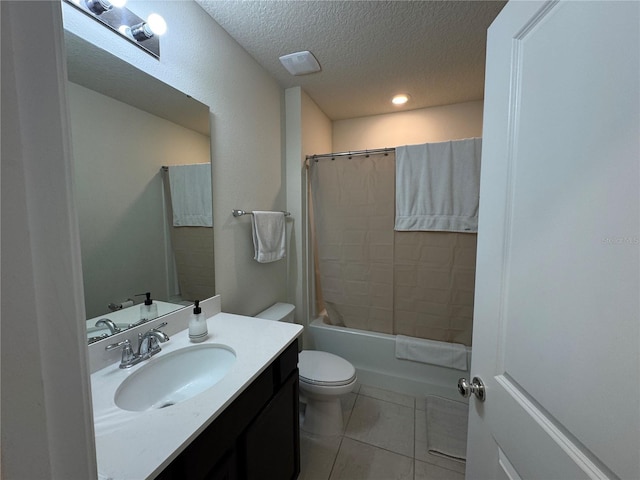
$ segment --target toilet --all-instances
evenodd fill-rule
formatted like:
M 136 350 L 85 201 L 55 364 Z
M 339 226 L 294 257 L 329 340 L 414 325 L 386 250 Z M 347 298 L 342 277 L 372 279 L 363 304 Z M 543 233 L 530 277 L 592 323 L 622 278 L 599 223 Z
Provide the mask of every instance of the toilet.
M 339 356 L 326 352 L 311 350 L 304 350 L 299 353 L 299 384 L 301 400 L 306 402 L 306 408 L 301 428 L 310 433 L 318 435 L 340 435 L 344 429 L 340 396 L 352 392 L 357 380 L 355 369 L 351 363 Z M 293 323 L 295 306 L 287 303 L 277 303 L 256 315 L 258 318 Z

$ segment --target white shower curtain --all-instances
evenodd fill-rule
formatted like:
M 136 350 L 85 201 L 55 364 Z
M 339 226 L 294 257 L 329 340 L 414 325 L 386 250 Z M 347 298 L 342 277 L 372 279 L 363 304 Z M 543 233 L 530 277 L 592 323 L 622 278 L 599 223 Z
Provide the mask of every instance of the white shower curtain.
M 475 262 L 476 235 L 450 232 L 394 232 L 395 198 L 395 156 L 392 152 L 387 155 L 381 154 L 311 161 L 309 166 L 313 226 L 315 238 L 316 278 L 331 323 L 358 329 L 459 343 L 471 345 Z

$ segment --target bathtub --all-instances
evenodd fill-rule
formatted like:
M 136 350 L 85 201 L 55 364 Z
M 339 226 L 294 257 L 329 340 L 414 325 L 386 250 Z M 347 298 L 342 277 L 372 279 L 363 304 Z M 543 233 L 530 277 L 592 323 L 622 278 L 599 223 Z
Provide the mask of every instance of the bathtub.
M 395 335 L 365 331 L 336 326 L 326 323 L 324 317 L 318 317 L 312 321 L 308 328 L 308 337 L 312 348 L 341 356 L 353 364 L 357 371 L 358 380 L 362 384 L 416 396 L 437 395 L 455 400 L 464 401 L 457 391 L 457 382 L 460 377 L 469 378 L 469 372 L 411 361 L 396 359 L 395 354 Z M 467 359 L 470 366 L 471 348 L 467 347 Z

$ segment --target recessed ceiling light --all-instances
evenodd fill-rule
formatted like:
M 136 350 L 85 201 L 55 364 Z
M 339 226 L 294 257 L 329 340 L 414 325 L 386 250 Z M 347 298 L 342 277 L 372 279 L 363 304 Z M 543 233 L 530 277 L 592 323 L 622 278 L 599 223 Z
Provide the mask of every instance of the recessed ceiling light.
M 411 97 L 407 94 L 398 94 L 393 97 L 392 102 L 395 105 L 403 105 L 407 103 Z

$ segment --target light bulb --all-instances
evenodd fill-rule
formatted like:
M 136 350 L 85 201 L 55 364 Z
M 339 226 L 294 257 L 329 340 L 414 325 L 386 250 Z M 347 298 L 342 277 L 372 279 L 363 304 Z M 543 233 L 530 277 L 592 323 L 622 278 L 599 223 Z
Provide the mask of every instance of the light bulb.
M 159 14 L 153 13 L 148 16 L 147 20 L 147 24 L 152 33 L 156 35 L 162 35 L 166 33 L 167 27 L 166 21 Z
M 167 29 L 166 23 L 160 15 L 156 14 L 150 14 L 146 22 L 142 22 L 133 26 L 127 31 L 126 35 L 140 42 L 144 41 L 157 35 L 159 36 L 165 33 Z
M 408 101 L 410 97 L 408 94 L 398 94 L 393 97 L 392 102 L 395 105 L 402 105 L 408 102 Z

